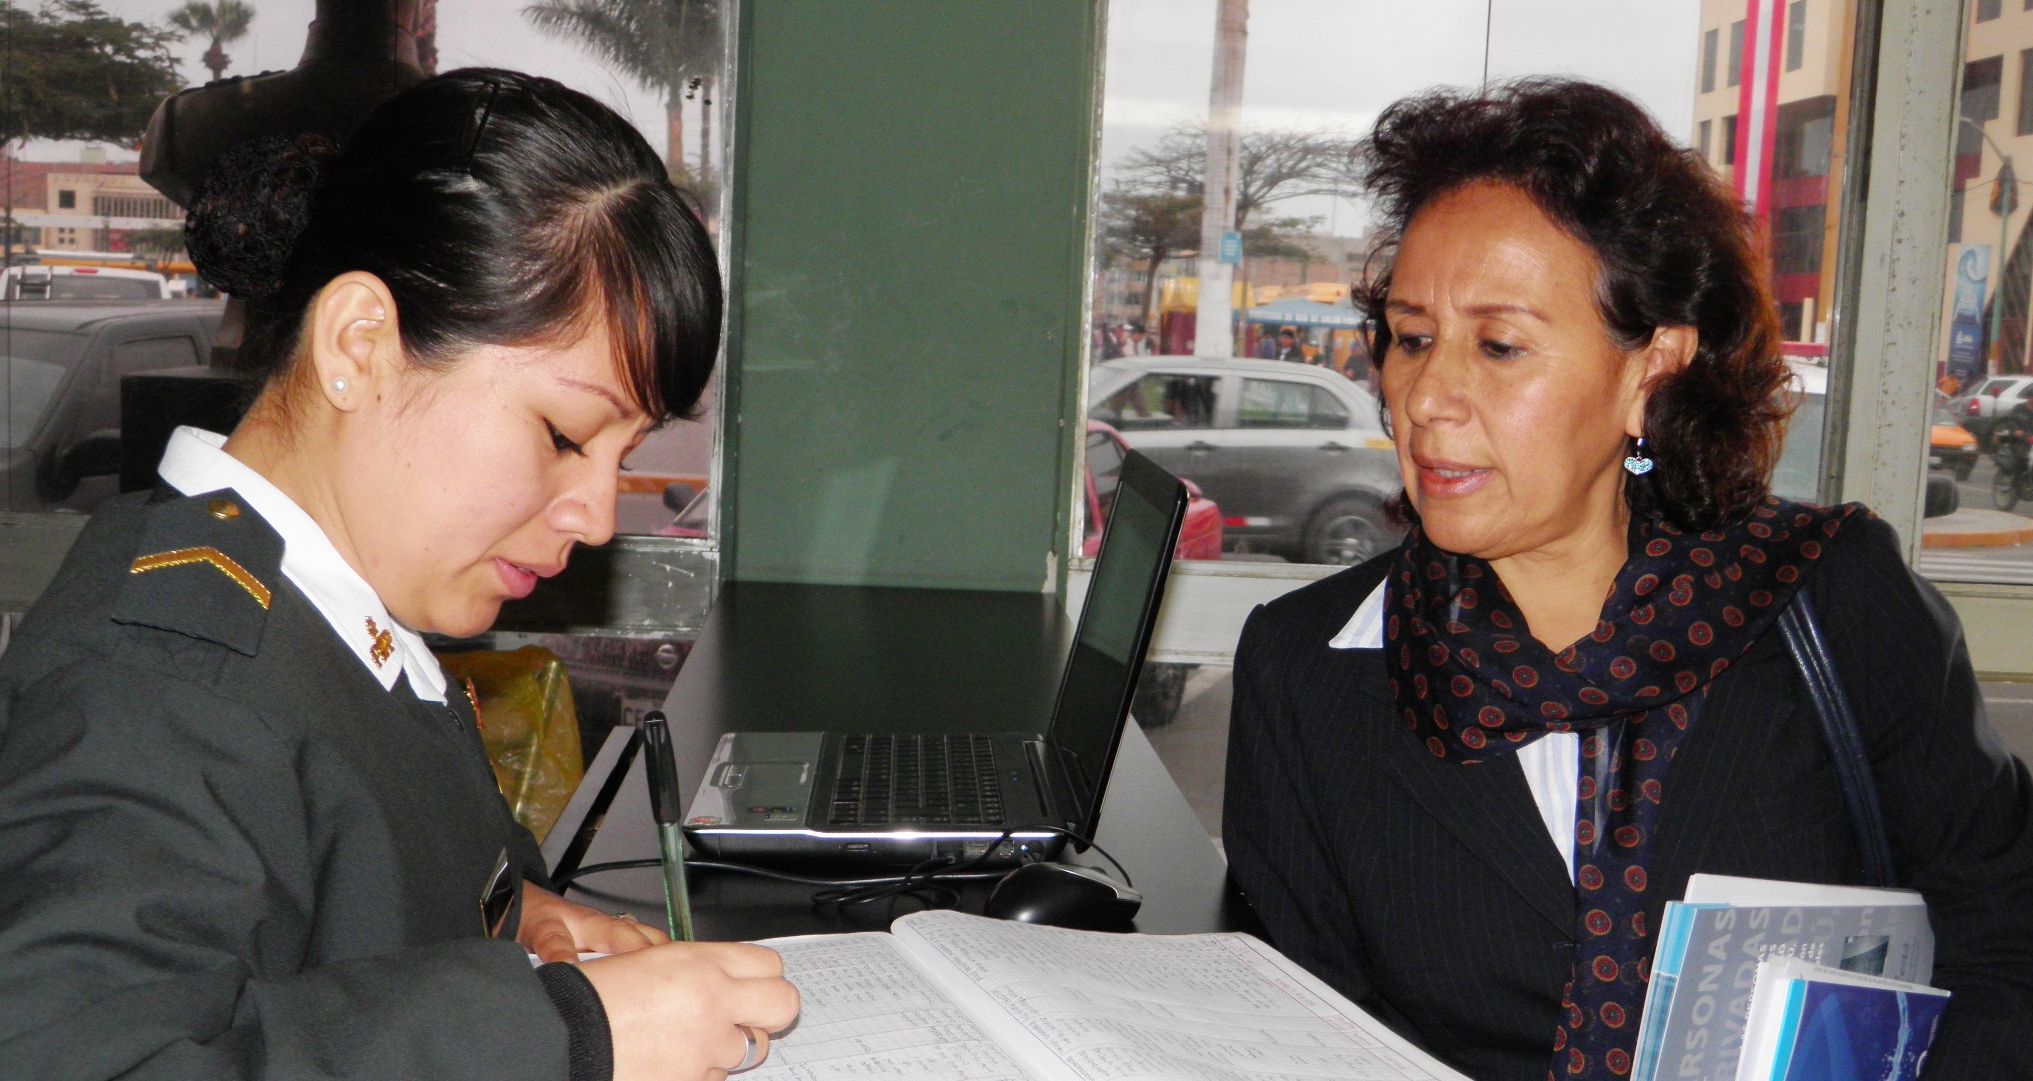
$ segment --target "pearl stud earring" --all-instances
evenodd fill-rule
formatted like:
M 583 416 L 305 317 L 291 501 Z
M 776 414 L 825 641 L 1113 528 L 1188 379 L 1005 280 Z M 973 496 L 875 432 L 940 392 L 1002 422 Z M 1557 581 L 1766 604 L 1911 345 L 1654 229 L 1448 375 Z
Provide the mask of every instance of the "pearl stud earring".
M 335 393 L 344 394 L 349 388 L 350 384 L 344 377 L 332 379 L 332 388 Z

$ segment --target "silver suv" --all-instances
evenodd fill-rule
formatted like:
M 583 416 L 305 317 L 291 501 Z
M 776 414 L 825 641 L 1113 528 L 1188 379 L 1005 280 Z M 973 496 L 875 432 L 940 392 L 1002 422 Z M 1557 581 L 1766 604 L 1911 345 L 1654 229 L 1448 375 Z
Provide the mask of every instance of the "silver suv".
M 1988 445 L 1991 430 L 1996 421 L 2023 401 L 2033 398 L 2033 375 L 1995 375 L 1976 384 L 1970 393 L 1951 399 L 1947 404 L 1950 412 L 1966 430 L 1976 437 L 1980 445 Z
M 1403 530 L 1384 519 L 1380 504 L 1403 487 L 1391 443 L 1381 427 L 1376 400 L 1364 387 L 1329 369 L 1286 361 L 1158 356 L 1110 360 L 1095 365 L 1090 378 L 1089 418 L 1113 425 L 1128 443 L 1175 474 L 1190 477 L 1222 510 L 1228 547 L 1271 552 L 1308 563 L 1355 564 L 1397 543 Z

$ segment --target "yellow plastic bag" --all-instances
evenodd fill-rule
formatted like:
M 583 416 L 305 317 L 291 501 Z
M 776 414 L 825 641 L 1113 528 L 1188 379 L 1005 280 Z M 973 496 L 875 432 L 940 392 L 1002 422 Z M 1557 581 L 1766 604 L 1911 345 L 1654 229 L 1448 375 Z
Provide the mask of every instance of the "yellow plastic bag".
M 460 686 L 470 684 L 476 698 L 482 735 L 500 789 L 516 817 L 540 842 L 549 832 L 584 774 L 576 712 L 565 667 L 556 655 L 539 647 L 529 646 L 510 651 L 479 651 L 440 655 L 440 660 L 457 693 Z

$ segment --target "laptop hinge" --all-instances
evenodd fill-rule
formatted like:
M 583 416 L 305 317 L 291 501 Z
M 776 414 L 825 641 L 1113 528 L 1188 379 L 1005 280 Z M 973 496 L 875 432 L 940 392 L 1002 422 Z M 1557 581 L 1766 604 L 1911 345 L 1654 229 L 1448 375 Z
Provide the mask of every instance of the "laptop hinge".
M 1067 813 L 1072 807 L 1071 788 L 1063 774 L 1063 765 L 1047 753 L 1047 738 L 1034 738 L 1024 740 L 1024 745 L 1031 762 L 1034 782 L 1038 787 L 1039 804 L 1052 822 L 1070 830 L 1079 824 Z

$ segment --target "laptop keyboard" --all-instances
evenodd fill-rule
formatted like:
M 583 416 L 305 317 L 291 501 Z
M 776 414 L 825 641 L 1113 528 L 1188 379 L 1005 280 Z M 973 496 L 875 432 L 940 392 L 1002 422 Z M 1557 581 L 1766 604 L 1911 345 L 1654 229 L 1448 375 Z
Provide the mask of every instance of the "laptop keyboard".
M 844 736 L 840 764 L 829 810 L 830 825 L 895 825 L 1001 824 L 1005 813 L 994 766 L 992 737 L 984 735 L 899 734 Z

